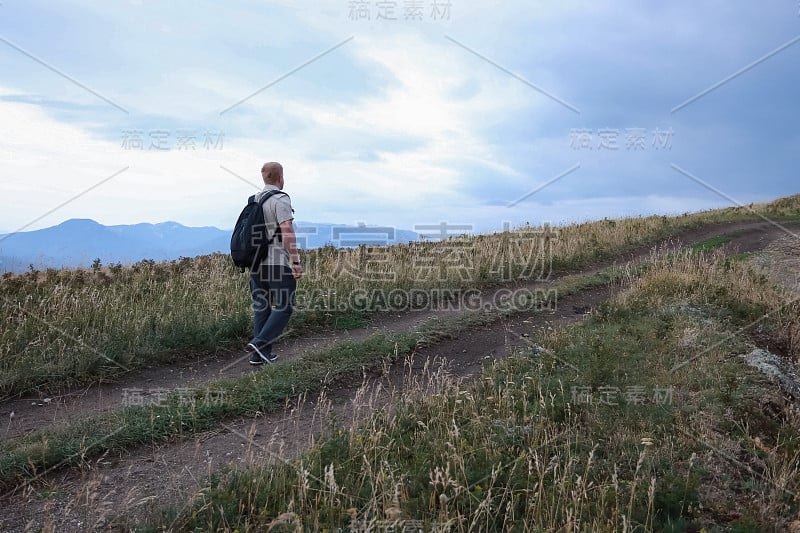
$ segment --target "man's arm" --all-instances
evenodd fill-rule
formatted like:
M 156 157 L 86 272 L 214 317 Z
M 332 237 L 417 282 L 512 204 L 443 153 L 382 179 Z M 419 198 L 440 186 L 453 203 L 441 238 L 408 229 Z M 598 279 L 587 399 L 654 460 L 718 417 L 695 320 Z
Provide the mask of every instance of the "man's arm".
M 296 236 L 293 229 L 292 220 L 286 220 L 280 224 L 281 235 L 282 243 L 289 255 L 293 275 L 295 279 L 301 279 L 303 272 L 300 262 L 300 257 L 296 245 Z

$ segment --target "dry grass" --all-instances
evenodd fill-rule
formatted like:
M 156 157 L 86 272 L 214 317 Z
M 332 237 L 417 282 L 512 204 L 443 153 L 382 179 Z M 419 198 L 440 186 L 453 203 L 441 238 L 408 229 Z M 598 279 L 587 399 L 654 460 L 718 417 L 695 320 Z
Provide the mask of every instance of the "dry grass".
M 469 384 L 453 377 L 446 366 L 430 366 L 420 373 L 407 372 L 404 382 L 384 405 L 366 390 L 355 397 L 352 417 L 333 421 L 324 434 L 293 460 L 229 472 L 203 488 L 191 510 L 159 518 L 143 530 L 157 530 L 169 523 L 174 530 L 257 531 L 334 530 L 372 531 L 419 526 L 425 531 L 645 531 L 721 530 L 758 531 L 787 529 L 800 511 L 800 416 L 776 387 L 736 357 L 764 340 L 798 346 L 791 332 L 800 318 L 800 307 L 786 298 L 787 293 L 745 262 L 729 262 L 720 254 L 665 249 L 653 254 L 643 275 L 631 278 L 631 288 L 595 311 L 585 323 L 535 339 L 548 349 L 489 363 L 478 380 Z M 572 387 L 630 386 L 670 388 L 671 402 L 623 400 L 613 404 L 580 402 Z M 758 334 L 748 325 L 758 321 Z
M 585 449 L 581 437 L 564 428 L 577 419 L 552 420 L 554 412 L 561 412 L 569 390 L 557 397 L 534 376 L 536 371 L 548 371 L 541 363 L 527 369 L 518 386 L 505 380 L 507 368 L 489 366 L 482 382 L 471 386 L 452 376 L 446 363 L 430 362 L 422 372 L 411 372 L 412 360 L 405 361 L 408 370 L 401 385 L 387 389 L 370 383 L 358 390 L 346 414 L 336 413 L 327 402 L 319 402 L 314 418 L 332 421 L 324 432 L 308 439 L 309 451 L 285 462 L 273 460 L 252 469 L 233 469 L 223 479 L 195 493 L 192 511 L 168 521 L 176 531 L 194 527 L 226 531 L 311 531 L 334 530 L 336 523 L 353 531 L 384 531 L 389 528 L 420 527 L 427 531 L 537 530 L 534 524 L 562 524 L 565 530 L 632 530 L 632 512 L 650 523 L 654 516 L 654 482 L 642 466 L 649 462 L 648 443 L 639 443 L 632 458 L 638 467 L 628 473 L 622 466 L 605 471 L 602 482 L 595 477 L 597 444 Z M 534 399 L 523 413 L 518 410 L 524 399 Z M 219 498 L 237 503 L 229 511 Z M 250 517 L 243 523 L 236 510 Z

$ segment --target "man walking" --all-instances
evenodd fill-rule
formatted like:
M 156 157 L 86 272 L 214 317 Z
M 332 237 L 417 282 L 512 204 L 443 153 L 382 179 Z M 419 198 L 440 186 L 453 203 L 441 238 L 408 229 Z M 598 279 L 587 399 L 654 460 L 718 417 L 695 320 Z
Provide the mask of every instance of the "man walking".
M 272 239 L 265 257 L 257 268 L 251 272 L 250 287 L 254 310 L 254 321 L 253 338 L 247 347 L 250 353 L 249 361 L 252 366 L 275 362 L 278 356 L 272 350 L 274 342 L 284 330 L 292 314 L 297 281 L 301 278 L 303 273 L 296 244 L 296 238 L 293 228 L 293 211 L 289 196 L 285 193 L 277 193 L 268 198 L 263 204 L 264 216 L 268 234 Z M 271 190 L 282 190 L 284 186 L 283 168 L 279 163 L 269 162 L 262 165 L 261 174 L 266 187 L 256 195 L 256 202 Z

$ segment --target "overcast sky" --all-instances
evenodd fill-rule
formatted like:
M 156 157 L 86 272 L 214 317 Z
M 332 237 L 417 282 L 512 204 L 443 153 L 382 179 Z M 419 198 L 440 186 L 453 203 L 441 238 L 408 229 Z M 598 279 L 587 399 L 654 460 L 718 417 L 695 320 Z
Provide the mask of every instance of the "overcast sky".
M 104 224 L 174 221 L 193 226 L 231 227 L 247 196 L 256 190 L 263 161 L 281 161 L 298 220 L 349 224 L 360 223 L 406 227 L 444 222 L 490 232 L 511 225 L 563 222 L 641 214 L 668 214 L 766 200 L 797 193 L 800 149 L 800 6 L 796 0 L 641 2 L 408 0 L 386 1 L 74 1 L 2 0 L 0 11 L 0 177 L 2 184 L 1 232 L 43 228 L 71 218 L 92 218 Z

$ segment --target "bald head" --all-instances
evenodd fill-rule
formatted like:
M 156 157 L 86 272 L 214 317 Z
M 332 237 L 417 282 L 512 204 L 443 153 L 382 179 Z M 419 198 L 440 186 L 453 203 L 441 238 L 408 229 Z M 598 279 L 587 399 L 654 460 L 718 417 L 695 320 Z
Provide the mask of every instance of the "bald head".
M 269 185 L 273 185 L 282 188 L 283 184 L 283 168 L 278 162 L 266 162 L 262 167 L 261 172 L 264 183 Z

